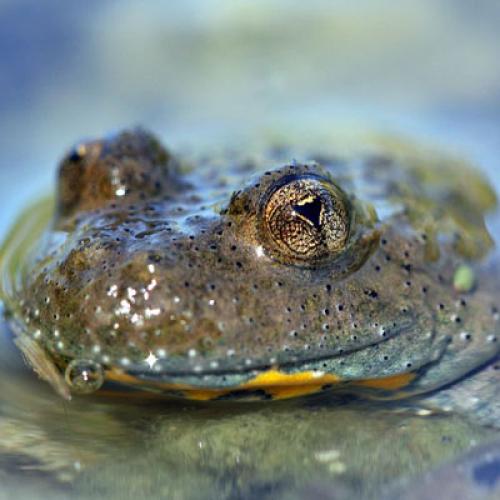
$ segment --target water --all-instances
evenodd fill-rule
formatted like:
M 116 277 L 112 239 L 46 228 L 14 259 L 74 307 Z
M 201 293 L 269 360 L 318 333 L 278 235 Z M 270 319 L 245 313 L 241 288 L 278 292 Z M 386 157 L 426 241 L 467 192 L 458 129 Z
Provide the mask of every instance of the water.
M 465 1 L 390 1 L 336 2 L 266 2 L 222 1 L 157 2 L 146 5 L 129 2 L 90 2 L 69 8 L 61 1 L 25 1 L 0 4 L 0 89 L 0 196 L 2 200 L 0 234 L 3 238 L 16 215 L 29 202 L 50 191 L 56 161 L 75 140 L 140 122 L 155 130 L 171 147 L 203 148 L 216 143 L 246 148 L 255 136 L 311 138 L 320 133 L 335 136 L 366 131 L 402 135 L 461 154 L 477 163 L 500 189 L 500 178 L 496 171 L 500 148 L 497 131 L 500 102 L 500 66 L 497 56 L 499 9 L 495 1 L 472 5 Z M 2 324 L 0 384 L 0 498 L 136 498 L 141 495 L 153 498 L 306 498 L 312 494 L 350 498 L 360 496 L 378 498 L 398 483 L 426 471 L 499 434 L 455 416 L 418 417 L 418 408 L 377 406 L 319 397 L 285 403 L 208 405 L 169 401 L 81 398 L 65 403 L 27 369 Z

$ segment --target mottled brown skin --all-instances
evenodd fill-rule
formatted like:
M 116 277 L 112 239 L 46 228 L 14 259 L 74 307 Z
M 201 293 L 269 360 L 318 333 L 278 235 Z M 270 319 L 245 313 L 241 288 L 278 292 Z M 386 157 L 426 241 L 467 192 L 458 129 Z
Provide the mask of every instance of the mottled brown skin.
M 255 160 L 237 156 L 177 159 L 147 132 L 136 130 L 78 146 L 60 164 L 55 218 L 34 258 L 25 263 L 22 282 L 9 302 L 22 335 L 30 337 L 61 370 L 72 359 L 94 360 L 109 373 L 117 369 L 144 386 L 166 383 L 198 388 L 236 390 L 260 374 L 275 370 L 287 375 L 309 372 L 367 388 L 378 386 L 371 381 L 413 374 L 395 387 L 398 395 L 423 393 L 451 383 L 495 359 L 499 353 L 498 272 L 492 253 L 492 242 L 484 223 L 485 213 L 496 205 L 495 197 L 486 183 L 466 166 L 439 159 L 439 175 L 434 164 L 384 155 L 341 160 L 329 154 L 272 153 Z M 283 180 L 305 178 L 325 183 L 341 193 L 347 210 L 349 234 L 341 246 L 318 257 L 298 259 L 273 243 L 265 220 L 266 202 Z M 454 281 L 457 270 L 464 265 L 475 274 L 474 286 L 459 291 Z M 151 353 L 157 358 L 152 369 L 145 361 Z M 303 157 L 303 161 L 288 162 L 290 157 Z

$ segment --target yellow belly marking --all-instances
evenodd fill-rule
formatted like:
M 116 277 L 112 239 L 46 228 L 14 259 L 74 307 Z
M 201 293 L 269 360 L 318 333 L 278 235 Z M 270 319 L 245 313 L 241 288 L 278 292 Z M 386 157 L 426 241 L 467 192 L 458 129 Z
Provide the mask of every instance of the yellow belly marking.
M 132 386 L 137 389 L 145 387 L 160 391 L 173 391 L 182 393 L 186 398 L 201 401 L 216 399 L 236 391 L 263 391 L 274 399 L 285 399 L 302 396 L 320 391 L 326 385 L 337 384 L 345 382 L 350 385 L 385 390 L 395 390 L 407 386 L 415 377 L 415 373 L 405 373 L 377 379 L 370 379 L 357 381 L 342 381 L 339 377 L 333 374 L 325 374 L 321 372 L 308 371 L 293 373 L 285 373 L 275 369 L 271 369 L 259 374 L 248 381 L 238 386 L 227 388 L 205 388 L 179 383 L 169 383 L 141 380 L 116 369 L 106 372 L 106 379 Z

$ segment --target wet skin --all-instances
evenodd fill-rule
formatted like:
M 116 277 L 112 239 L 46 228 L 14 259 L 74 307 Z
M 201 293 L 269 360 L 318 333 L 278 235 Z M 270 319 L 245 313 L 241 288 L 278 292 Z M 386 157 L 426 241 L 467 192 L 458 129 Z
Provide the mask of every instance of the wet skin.
M 248 398 L 287 398 L 331 388 L 385 399 L 426 393 L 453 383 L 483 367 L 483 387 L 497 386 L 498 371 L 492 368 L 499 352 L 498 271 L 484 217 L 496 204 L 495 195 L 481 177 L 465 165 L 435 161 L 406 161 L 397 155 L 367 156 L 346 160 L 327 154 L 305 152 L 303 161 L 290 161 L 299 151 L 271 151 L 255 159 L 232 154 L 215 158 L 177 158 L 147 132 L 136 130 L 77 146 L 61 161 L 53 220 L 29 256 L 23 259 L 20 276 L 4 298 L 21 349 L 36 371 L 64 396 L 96 390 L 104 380 L 162 393 L 199 399 Z

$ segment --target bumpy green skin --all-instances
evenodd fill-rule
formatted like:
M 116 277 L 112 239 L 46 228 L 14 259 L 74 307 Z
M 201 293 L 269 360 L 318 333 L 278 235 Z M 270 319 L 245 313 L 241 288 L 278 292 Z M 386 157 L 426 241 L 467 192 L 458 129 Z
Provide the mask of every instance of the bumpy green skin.
M 236 387 L 271 368 L 290 373 L 312 370 L 337 376 L 347 382 L 414 372 L 417 376 L 405 393 L 423 393 L 451 383 L 495 359 L 499 353 L 498 268 L 491 254 L 493 245 L 484 222 L 485 213 L 497 204 L 490 187 L 473 171 L 450 160 L 373 156 L 343 160 L 326 152 L 268 152 L 259 157 L 230 156 L 176 159 L 147 132 L 136 130 L 79 146 L 61 162 L 55 218 L 22 270 L 22 279 L 6 301 L 21 334 L 34 340 L 59 367 L 74 359 L 94 360 L 107 369 L 118 367 L 142 379 L 214 389 Z M 263 198 L 283 177 L 314 174 L 331 180 L 345 192 L 352 211 L 353 228 L 345 252 L 325 263 L 298 266 L 278 259 L 269 250 L 260 217 Z M 457 286 L 457 271 L 467 266 L 468 287 Z M 158 358 L 151 369 L 146 361 L 152 352 Z M 498 382 L 498 371 L 491 370 L 491 385 Z M 289 164 L 291 157 L 304 159 Z

